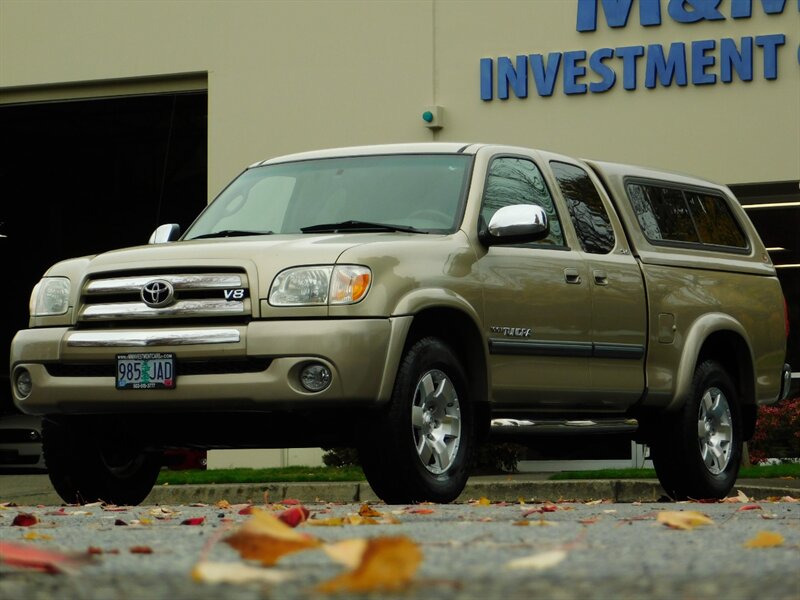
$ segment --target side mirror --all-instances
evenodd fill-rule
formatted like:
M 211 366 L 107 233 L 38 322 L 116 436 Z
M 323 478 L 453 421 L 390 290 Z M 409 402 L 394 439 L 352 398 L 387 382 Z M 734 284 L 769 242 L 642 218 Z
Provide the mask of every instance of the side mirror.
M 161 225 L 155 229 L 148 240 L 148 244 L 159 244 L 177 240 L 180 236 L 181 233 L 179 224 L 165 224 Z
M 479 234 L 480 241 L 487 246 L 505 244 L 518 244 L 534 242 L 545 238 L 549 233 L 549 225 L 546 213 L 543 208 L 537 205 L 512 205 L 503 207 L 496 211 L 486 229 L 482 230 Z

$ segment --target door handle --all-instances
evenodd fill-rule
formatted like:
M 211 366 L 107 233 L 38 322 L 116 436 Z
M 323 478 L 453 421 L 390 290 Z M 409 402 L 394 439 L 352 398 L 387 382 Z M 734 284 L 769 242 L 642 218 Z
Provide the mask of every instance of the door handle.
M 573 268 L 565 268 L 564 271 L 565 277 L 565 281 L 569 284 L 581 284 L 581 278 L 578 270 Z
M 608 277 L 606 272 L 602 270 L 594 270 L 593 273 L 594 280 L 596 285 L 604 285 L 602 286 L 608 285 Z

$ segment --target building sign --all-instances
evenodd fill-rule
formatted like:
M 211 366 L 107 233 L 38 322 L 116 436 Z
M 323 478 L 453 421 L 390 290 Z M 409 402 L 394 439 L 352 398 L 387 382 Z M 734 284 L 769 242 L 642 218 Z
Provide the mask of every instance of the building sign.
M 615 87 L 620 79 L 623 89 L 632 91 L 642 87 L 649 88 L 692 85 L 697 86 L 730 83 L 735 80 L 752 81 L 755 77 L 773 81 L 779 77 L 782 62 L 788 60 L 793 63 L 794 46 L 799 40 L 789 40 L 784 32 L 737 38 L 707 39 L 660 44 L 636 45 L 613 48 L 605 47 L 593 50 L 575 50 L 480 59 L 480 92 L 482 100 L 507 99 L 512 95 L 525 99 L 528 95 L 551 96 L 556 91 L 559 75 L 564 95 L 573 95 L 606 92 Z M 638 13 L 639 26 L 658 27 L 667 19 L 689 25 L 701 22 L 751 18 L 754 10 L 762 10 L 767 15 L 778 16 L 795 10 L 788 5 L 797 3 L 796 9 L 800 13 L 800 0 L 673 0 L 577 0 L 577 32 L 587 33 L 597 31 L 601 14 L 609 28 L 626 28 L 633 13 Z M 643 82 L 637 76 L 643 66 L 644 74 Z M 796 52 L 796 60 L 800 64 L 800 47 Z

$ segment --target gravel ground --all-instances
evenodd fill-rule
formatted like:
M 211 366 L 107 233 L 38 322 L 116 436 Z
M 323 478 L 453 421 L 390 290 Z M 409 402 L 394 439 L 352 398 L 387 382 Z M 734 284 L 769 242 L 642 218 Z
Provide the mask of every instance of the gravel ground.
M 373 505 L 378 511 L 395 516 L 400 524 L 328 527 L 301 525 L 300 529 L 327 542 L 383 536 L 408 536 L 419 546 L 424 557 L 411 587 L 399 593 L 373 592 L 359 597 L 463 599 L 469 598 L 626 599 L 800 599 L 800 504 L 787 502 L 759 502 L 753 510 L 740 510 L 745 504 L 556 504 L 557 511 L 530 513 L 527 526 L 516 526 L 526 512 L 546 505 L 435 505 L 418 507 Z M 213 506 L 134 507 L 115 513 L 96 507 L 66 507 L 61 515 L 55 507 L 11 507 L 0 511 L 0 541 L 85 554 L 91 546 L 100 553 L 73 574 L 47 574 L 1 566 L 0 598 L 51 600 L 55 598 L 98 599 L 288 599 L 324 597 L 313 588 L 344 570 L 318 549 L 286 556 L 272 570 L 292 577 L 284 583 L 211 584 L 192 580 L 190 573 L 199 560 L 243 564 L 237 553 L 219 540 L 250 517 L 238 514 L 239 507 L 224 510 Z M 693 511 L 705 512 L 714 523 L 688 531 L 671 529 L 655 520 L 660 511 Z M 565 558 L 549 568 L 509 568 L 510 561 L 550 551 L 563 551 Z M 359 505 L 306 504 L 316 520 L 357 513 Z M 761 530 L 779 533 L 785 538 L 779 547 L 752 549 L 743 546 Z M 11 522 L 21 513 L 35 514 L 40 522 L 32 527 L 15 527 Z M 183 520 L 204 516 L 202 525 L 182 525 Z M 136 546 L 150 548 L 150 554 L 131 553 Z

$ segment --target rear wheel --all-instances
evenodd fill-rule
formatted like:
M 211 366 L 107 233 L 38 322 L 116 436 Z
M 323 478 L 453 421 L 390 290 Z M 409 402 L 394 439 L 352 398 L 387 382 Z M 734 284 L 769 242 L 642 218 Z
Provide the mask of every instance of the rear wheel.
M 89 421 L 71 420 L 59 422 L 44 418 L 42 428 L 43 452 L 50 479 L 56 491 L 65 502 L 81 504 L 100 501 L 118 505 L 136 505 L 141 503 L 152 490 L 162 464 L 162 453 L 148 452 L 124 435 L 114 435 L 114 431 L 103 431 L 103 421 Z
M 455 353 L 439 338 L 427 337 L 415 342 L 404 356 L 397 377 L 390 406 L 387 411 L 365 422 L 359 453 L 364 472 L 374 492 L 388 503 L 406 503 L 418 501 L 449 502 L 456 499 L 466 485 L 469 457 L 472 450 L 474 434 L 472 411 L 466 375 Z
M 699 365 L 695 372 L 690 396 L 680 412 L 667 418 L 651 443 L 652 457 L 659 479 L 666 492 L 675 499 L 688 499 L 723 498 L 730 492 L 736 480 L 741 459 L 743 441 L 740 409 L 735 387 L 730 377 L 720 363 L 710 360 Z

